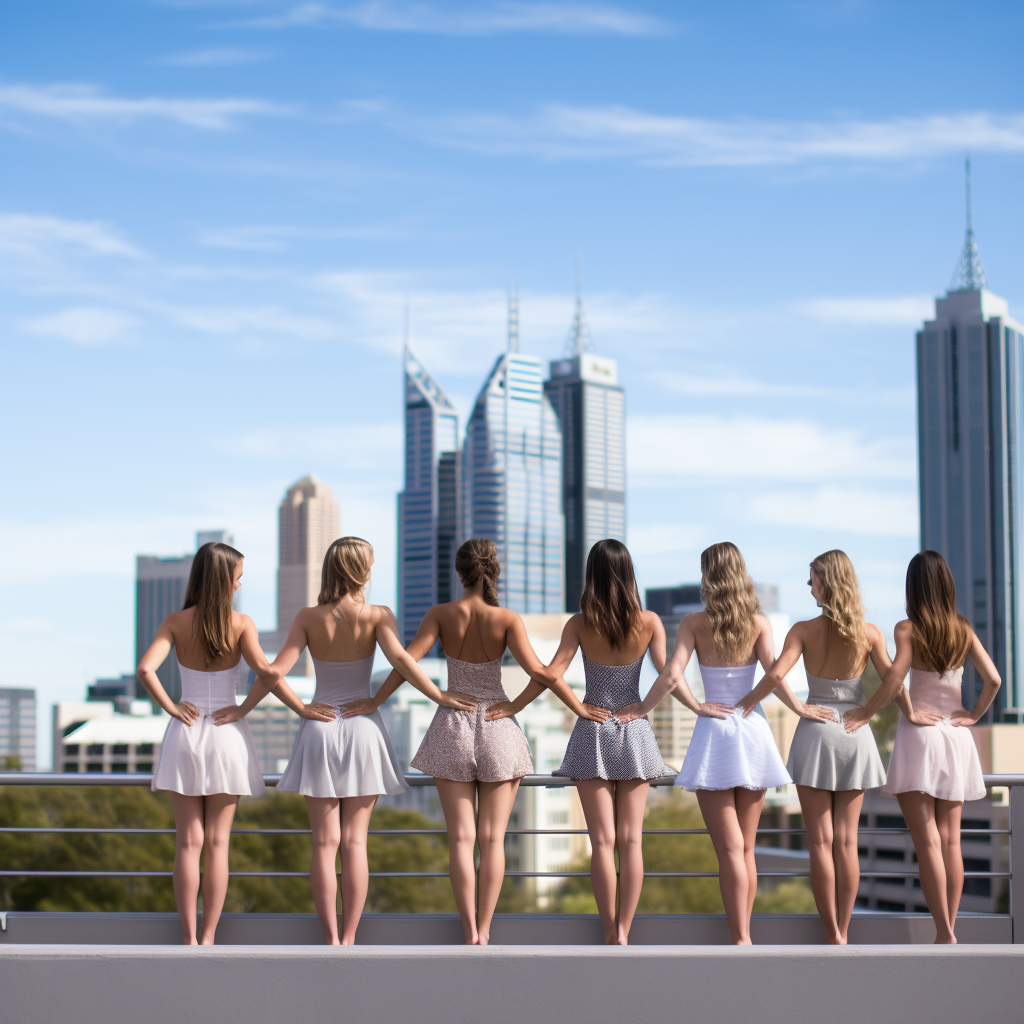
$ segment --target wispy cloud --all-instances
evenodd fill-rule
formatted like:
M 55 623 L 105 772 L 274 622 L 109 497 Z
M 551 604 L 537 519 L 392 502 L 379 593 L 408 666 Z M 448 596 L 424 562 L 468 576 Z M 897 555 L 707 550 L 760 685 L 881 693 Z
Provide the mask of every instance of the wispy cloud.
M 745 517 L 751 521 L 797 527 L 805 530 L 840 531 L 877 536 L 917 537 L 919 528 L 917 497 L 911 491 L 892 493 L 871 488 L 838 485 L 818 487 L 810 491 L 775 491 L 755 496 L 750 503 Z
M 45 86 L 17 85 L 0 87 L 0 107 L 29 114 L 77 123 L 109 122 L 114 123 L 130 123 L 142 120 L 160 120 L 205 130 L 223 130 L 233 126 L 240 117 L 279 115 L 289 112 L 289 108 L 259 99 L 243 98 L 221 98 L 217 99 L 150 97 L 135 98 L 112 96 L 91 85 L 58 84 Z
M 986 111 L 901 117 L 886 120 L 768 121 L 746 118 L 719 120 L 647 112 L 623 106 L 584 107 L 550 103 L 525 116 L 476 112 L 432 117 L 410 117 L 393 110 L 378 112 L 393 128 L 432 143 L 490 155 L 524 155 L 547 159 L 625 159 L 660 166 L 752 166 L 852 162 L 902 162 L 965 152 L 1024 152 L 1024 114 L 997 114 Z
M 0 215 L 0 250 L 21 257 L 38 258 L 48 248 L 56 244 L 95 254 L 136 258 L 142 256 L 142 251 L 122 238 L 116 230 L 99 222 L 75 220 L 27 214 Z
M 934 299 L 926 294 L 890 297 L 857 297 L 839 298 L 821 297 L 797 303 L 793 309 L 799 314 L 823 322 L 861 326 L 901 326 L 920 325 L 922 321 L 934 317 Z
M 226 47 L 224 48 L 211 48 L 171 54 L 158 58 L 155 63 L 173 66 L 190 67 L 223 67 L 234 66 L 266 60 L 269 56 L 265 52 L 251 49 Z
M 87 346 L 98 346 L 120 342 L 129 331 L 139 323 L 135 318 L 115 309 L 87 306 L 64 309 L 51 315 L 28 320 L 22 324 L 22 329 L 33 334 L 54 337 L 76 344 Z
M 338 24 L 374 31 L 472 36 L 506 33 L 542 33 L 568 35 L 601 35 L 648 36 L 673 30 L 670 23 L 656 16 L 607 4 L 501 2 L 453 7 L 422 3 L 398 2 L 394 0 L 371 0 L 362 3 L 344 4 L 305 3 L 297 5 L 281 14 L 249 20 L 244 24 L 261 28 L 305 27 Z

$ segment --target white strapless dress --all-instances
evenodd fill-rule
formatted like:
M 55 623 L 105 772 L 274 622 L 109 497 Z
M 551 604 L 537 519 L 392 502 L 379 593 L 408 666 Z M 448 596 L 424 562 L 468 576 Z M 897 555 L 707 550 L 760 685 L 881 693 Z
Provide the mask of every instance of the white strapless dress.
M 773 736 L 765 718 L 756 710 L 744 719 L 741 708 L 722 719 L 698 716 L 683 764 L 674 784 L 688 790 L 724 790 L 736 787 L 758 790 L 787 785 L 792 781 L 781 758 Z M 705 692 L 705 701 L 733 705 L 748 693 L 753 685 L 756 665 L 732 667 L 708 667 L 701 665 L 700 670 Z
M 301 723 L 289 762 L 277 787 L 279 791 L 296 792 L 312 797 L 341 798 L 405 792 L 407 786 L 380 714 L 377 710 L 371 714 L 344 718 L 337 715 L 331 723 L 307 719 Z M 366 659 L 344 662 L 321 661 L 312 657 L 316 675 L 316 688 L 312 702 L 328 704 L 337 710 L 355 700 L 369 697 L 373 659 L 373 654 Z
M 153 791 L 164 790 L 192 796 L 220 794 L 245 795 L 263 795 L 265 788 L 256 749 L 248 723 L 244 719 L 221 726 L 215 725 L 211 716 L 217 709 L 235 704 L 236 684 L 241 672 L 247 669 L 241 660 L 234 668 L 215 672 L 196 671 L 179 665 L 182 682 L 182 700 L 197 705 L 202 717 L 189 727 L 174 717 L 169 723 L 161 747 L 151 786 Z

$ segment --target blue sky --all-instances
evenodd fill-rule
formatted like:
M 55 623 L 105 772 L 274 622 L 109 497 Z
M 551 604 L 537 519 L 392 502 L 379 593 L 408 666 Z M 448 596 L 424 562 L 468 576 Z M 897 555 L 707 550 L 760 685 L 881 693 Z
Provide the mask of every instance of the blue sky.
M 948 284 L 963 240 L 963 154 L 973 156 L 975 228 L 991 286 L 1024 314 L 1024 95 L 1009 41 L 1023 38 L 1024 8 L 1014 3 L 934 4 L 852 2 L 672 4 L 531 3 L 7 2 L 1 14 L 0 119 L 4 470 L 0 655 L 4 684 L 39 687 L 41 703 L 77 697 L 87 680 L 133 668 L 133 555 L 189 551 L 195 529 L 231 527 L 247 557 L 243 604 L 263 629 L 273 625 L 277 504 L 288 484 L 311 470 L 326 480 L 342 503 L 342 530 L 367 536 L 378 551 L 375 600 L 394 601 L 394 507 L 401 471 L 399 354 L 407 299 L 416 350 L 464 413 L 504 340 L 507 287 L 519 286 L 522 348 L 548 358 L 562 353 L 572 316 L 575 254 L 582 255 L 586 311 L 596 351 L 618 358 L 629 410 L 629 538 L 643 586 L 697 579 L 699 550 L 725 537 L 740 543 L 757 578 L 781 584 L 784 610 L 796 619 L 814 612 L 803 587 L 808 560 L 829 546 L 845 547 L 859 568 L 870 614 L 888 631 L 900 613 L 903 570 L 917 543 L 913 341 L 915 328 Z

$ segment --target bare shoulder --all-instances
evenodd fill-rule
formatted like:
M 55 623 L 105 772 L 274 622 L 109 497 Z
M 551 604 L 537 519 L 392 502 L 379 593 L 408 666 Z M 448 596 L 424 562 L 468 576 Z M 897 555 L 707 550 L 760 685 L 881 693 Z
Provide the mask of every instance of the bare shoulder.
M 704 611 L 690 613 L 683 617 L 680 623 L 680 631 L 685 627 L 692 633 L 696 633 L 707 629 L 709 624 L 707 613 Z
M 754 616 L 754 621 L 758 628 L 759 635 L 772 635 L 772 629 L 771 624 L 767 616 L 762 613 L 756 613 Z
M 375 605 L 371 604 L 369 614 L 370 619 L 375 625 L 395 621 L 397 621 L 393 612 L 389 605 Z
M 562 635 L 565 636 L 578 637 L 581 629 L 584 624 L 583 614 L 579 613 L 575 613 L 567 620 L 563 628 Z
M 873 647 L 880 646 L 884 649 L 886 645 L 886 639 L 881 629 L 877 624 L 866 622 L 865 627 L 866 634 Z
M 232 611 L 232 627 L 236 634 L 239 635 L 250 628 L 255 629 L 255 625 L 250 616 L 240 612 Z
M 912 635 L 912 622 L 908 619 L 904 619 L 897 623 L 894 629 L 894 637 L 897 639 L 909 640 Z
M 658 614 L 649 610 L 647 610 L 642 613 L 642 619 L 643 625 L 647 628 L 656 629 L 657 625 L 661 623 L 661 619 Z

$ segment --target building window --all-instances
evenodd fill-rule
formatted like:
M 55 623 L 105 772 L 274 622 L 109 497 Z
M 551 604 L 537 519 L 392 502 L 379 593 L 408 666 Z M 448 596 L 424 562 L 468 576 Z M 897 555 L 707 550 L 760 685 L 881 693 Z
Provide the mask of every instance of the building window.
M 115 762 L 111 764 L 111 772 L 120 773 L 127 773 L 128 767 L 126 762 Z
M 154 751 L 154 744 L 150 743 L 144 743 L 136 745 L 136 752 L 137 756 L 151 756 Z
M 64 744 L 64 750 L 65 756 L 77 756 L 79 752 L 79 744 Z
M 79 767 L 77 762 L 71 761 L 73 762 L 65 762 L 63 768 L 64 772 L 69 773 L 78 773 Z
M 136 764 L 136 771 L 146 773 L 152 772 L 153 766 L 152 762 L 140 762 Z
M 882 860 L 886 860 L 903 862 L 905 858 L 904 850 L 897 850 L 878 848 L 875 852 L 876 859 Z
M 881 910 L 895 912 L 905 912 L 905 906 L 903 903 L 880 899 L 876 901 L 877 910 Z
M 128 744 L 116 744 L 112 746 L 112 755 L 128 755 Z
M 104 744 L 89 744 L 87 748 L 87 754 L 91 756 L 102 756 L 104 752 Z
M 876 816 L 876 825 L 880 828 L 893 828 L 906 829 L 906 822 L 902 815 L 884 815 L 880 814 Z
M 102 762 L 88 762 L 86 768 L 86 772 L 97 773 L 103 773 L 103 766 Z

